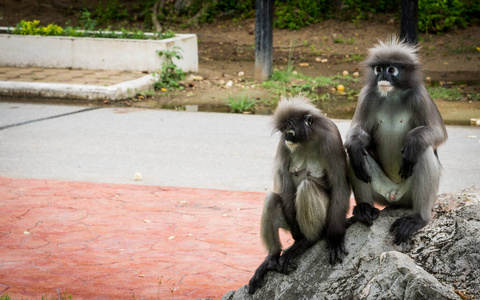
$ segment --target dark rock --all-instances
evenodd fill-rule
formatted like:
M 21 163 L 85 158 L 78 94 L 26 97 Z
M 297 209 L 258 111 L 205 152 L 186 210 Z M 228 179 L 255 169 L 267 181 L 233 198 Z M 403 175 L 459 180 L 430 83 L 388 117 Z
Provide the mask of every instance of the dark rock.
M 271 272 L 264 278 L 263 285 L 253 296 L 248 294 L 248 285 L 226 294 L 222 300 L 245 299 L 460 299 L 467 299 L 471 296 L 480 297 L 479 283 L 480 279 L 480 189 L 470 189 L 462 193 L 441 195 L 435 207 L 435 217 L 426 227 L 416 234 L 408 245 L 397 246 L 393 244 L 393 238 L 389 231 L 390 226 L 397 218 L 410 214 L 409 210 L 400 209 L 396 210 L 389 209 L 382 211 L 380 216 L 370 228 L 360 224 L 354 224 L 347 230 L 346 245 L 350 254 L 345 258 L 343 263 L 332 266 L 328 263 L 328 254 L 325 241 L 320 241 L 296 261 L 299 267 L 288 275 Z

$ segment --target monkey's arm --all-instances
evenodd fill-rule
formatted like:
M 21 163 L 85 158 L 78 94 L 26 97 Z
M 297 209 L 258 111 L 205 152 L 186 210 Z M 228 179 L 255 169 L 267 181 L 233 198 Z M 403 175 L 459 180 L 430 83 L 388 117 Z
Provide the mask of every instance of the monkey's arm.
M 327 174 L 331 190 L 331 196 L 327 216 L 327 227 L 326 240 L 330 255 L 330 263 L 342 262 L 344 256 L 348 254 L 344 242 L 346 227 L 346 216 L 349 208 L 350 200 L 350 186 L 347 177 L 347 170 L 346 155 L 342 145 L 340 134 L 336 139 L 336 143 L 326 150 L 330 151 L 331 157 L 329 157 L 326 167 L 327 169 Z
M 402 162 L 398 174 L 405 179 L 411 176 L 413 172 L 413 168 L 416 164 L 420 156 L 428 147 L 432 147 L 434 150 L 447 139 L 447 133 L 441 116 L 437 108 L 426 91 L 425 89 L 422 94 L 421 92 L 417 97 L 424 97 L 416 100 L 423 105 L 419 105 L 420 111 L 420 117 L 417 119 L 425 120 L 423 125 L 416 127 L 410 131 L 407 135 L 404 146 L 402 150 Z
M 347 150 L 351 166 L 355 172 L 355 175 L 361 180 L 367 183 L 371 183 L 372 179 L 365 156 L 368 155 L 367 148 L 370 143 L 370 135 L 362 129 L 360 125 L 358 125 L 349 129 L 346 141 L 345 146 Z
M 347 134 L 345 145 L 349 157 L 350 163 L 355 172 L 355 176 L 366 183 L 370 183 L 372 179 L 365 156 L 368 155 L 367 150 L 371 142 L 370 127 L 369 116 L 371 105 L 367 98 L 374 98 L 369 96 L 372 92 L 369 87 L 365 87 L 361 91 L 356 110 L 352 120 L 352 124 Z

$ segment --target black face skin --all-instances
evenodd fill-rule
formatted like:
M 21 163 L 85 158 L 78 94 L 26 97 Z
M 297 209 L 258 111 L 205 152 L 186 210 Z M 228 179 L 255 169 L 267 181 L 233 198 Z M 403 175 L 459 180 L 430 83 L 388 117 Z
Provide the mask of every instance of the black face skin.
M 382 64 L 383 65 L 378 65 L 373 68 L 374 74 L 376 74 L 377 78 L 377 82 L 380 81 L 384 80 L 389 82 L 394 86 L 398 86 L 398 81 L 396 77 L 399 73 L 399 71 L 397 67 L 392 65 Z
M 376 84 L 380 81 L 384 80 L 389 82 L 394 87 L 403 90 L 410 88 L 412 85 L 411 79 L 408 75 L 416 68 L 414 66 L 397 63 L 392 64 L 391 62 L 389 63 L 382 63 L 374 65 L 370 65 L 371 71 L 372 69 L 371 75 L 376 77 L 376 81 L 370 80 L 371 84 Z
M 295 144 L 305 141 L 309 140 L 309 136 L 312 134 L 310 129 L 314 123 L 314 118 L 311 114 L 307 114 L 303 114 L 298 116 L 299 117 L 292 118 L 285 122 L 281 129 L 285 140 L 291 142 Z

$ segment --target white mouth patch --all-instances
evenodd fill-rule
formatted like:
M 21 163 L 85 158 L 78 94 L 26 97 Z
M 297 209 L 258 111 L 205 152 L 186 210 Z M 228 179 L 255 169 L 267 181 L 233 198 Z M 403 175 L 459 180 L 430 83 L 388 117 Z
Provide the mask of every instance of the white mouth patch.
M 290 141 L 286 140 L 285 139 L 285 144 L 288 145 L 286 146 L 292 150 L 295 149 L 298 145 L 298 143 L 294 143 Z
M 378 82 L 378 87 L 382 93 L 387 93 L 394 88 L 393 87 L 388 81 L 383 80 Z

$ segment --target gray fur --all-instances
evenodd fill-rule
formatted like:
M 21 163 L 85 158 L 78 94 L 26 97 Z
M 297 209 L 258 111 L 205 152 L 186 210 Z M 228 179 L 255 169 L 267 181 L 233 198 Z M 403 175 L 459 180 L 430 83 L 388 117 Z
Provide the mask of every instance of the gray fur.
M 261 238 L 269 254 L 250 281 L 250 294 L 258 288 L 265 273 L 270 270 L 286 273 L 293 267 L 291 260 L 305 251 L 324 236 L 327 240 L 332 264 L 342 260 L 343 255 L 347 254 L 343 244 L 346 227 L 346 215 L 349 208 L 350 188 L 347 177 L 347 168 L 346 155 L 339 132 L 335 124 L 311 104 L 309 100 L 301 96 L 280 100 L 273 119 L 274 130 L 281 133 L 274 164 L 274 189 L 266 198 L 261 223 Z M 293 245 L 280 256 L 282 251 L 278 231 L 279 227 L 290 230 L 295 241 Z
M 370 51 L 370 55 L 363 63 L 367 80 L 365 87 L 361 91 L 359 100 L 345 144 L 349 155 L 349 177 L 357 204 L 365 203 L 371 206 L 376 202 L 385 205 L 393 204 L 413 208 L 412 218 L 416 220 L 418 226 L 429 221 L 439 185 L 441 167 L 435 153 L 438 146 L 447 139 L 447 133 L 440 113 L 423 85 L 421 71 L 417 54 L 418 48 L 400 41 L 394 37 L 386 42 L 382 42 Z M 395 222 L 392 228 L 396 235 L 396 242 L 405 241 L 405 235 L 409 236 L 414 232 L 406 226 L 400 230 Z M 372 71 L 377 65 L 385 69 L 392 65 L 399 70 L 398 75 L 387 74 L 378 76 Z M 387 92 L 380 90 L 379 80 L 387 80 L 393 85 L 393 89 Z M 404 234 L 399 232 L 405 230 Z

